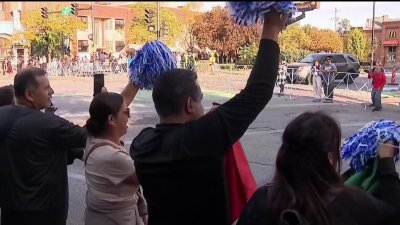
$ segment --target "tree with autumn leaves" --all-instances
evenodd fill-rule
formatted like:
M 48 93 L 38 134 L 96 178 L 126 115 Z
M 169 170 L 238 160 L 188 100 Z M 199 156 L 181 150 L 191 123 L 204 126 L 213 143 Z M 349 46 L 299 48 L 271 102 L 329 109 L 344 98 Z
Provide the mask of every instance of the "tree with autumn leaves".
M 153 23 L 155 26 L 157 22 L 156 11 L 157 13 L 156 3 L 142 3 L 140 4 L 134 4 L 131 8 L 132 12 L 136 14 L 136 16 L 130 25 L 129 33 L 127 38 L 130 43 L 138 44 L 142 44 L 151 41 L 156 40 L 156 33 L 148 30 L 148 26 L 145 20 L 145 9 L 150 9 L 155 12 L 155 16 L 153 19 Z M 161 8 L 160 21 L 164 21 L 168 26 L 168 35 L 164 36 L 160 39 L 170 46 L 173 46 L 180 37 L 183 31 L 183 27 L 182 25 L 174 13 L 165 8 Z
M 11 41 L 19 42 L 22 40 L 28 40 L 28 44 L 38 50 L 40 55 L 43 55 L 47 53 L 52 56 L 62 56 L 62 41 L 64 36 L 71 38 L 76 34 L 77 30 L 83 30 L 87 28 L 87 24 L 76 20 L 76 17 L 72 15 L 61 16 L 60 14 L 49 14 L 47 19 L 42 18 L 39 8 L 36 10 L 28 11 L 21 19 L 24 27 L 24 31 L 16 33 L 11 37 Z M 58 5 L 50 9 L 52 11 L 57 11 L 61 10 L 62 5 Z
M 198 45 L 202 48 L 207 47 L 224 54 L 228 54 L 236 56 L 240 51 L 241 53 L 248 52 L 245 48 L 259 44 L 259 40 L 261 31 L 261 25 L 259 24 L 247 27 L 234 24 L 230 16 L 227 8 L 218 7 L 207 13 L 202 14 L 197 17 L 193 26 L 193 34 Z M 311 52 L 343 52 L 343 42 L 338 33 L 330 30 L 323 30 L 307 25 L 302 27 L 297 23 L 291 25 L 279 35 L 279 41 L 283 60 L 298 61 Z M 248 56 L 243 57 L 248 61 Z
M 241 47 L 255 43 L 258 44 L 259 39 L 261 32 L 261 25 L 256 25 L 247 27 L 234 24 L 230 16 L 227 8 L 218 7 L 211 9 L 211 11 L 197 16 L 193 25 L 192 31 L 196 42 L 202 49 L 206 47 L 215 50 L 221 54 L 228 55 L 235 57 Z

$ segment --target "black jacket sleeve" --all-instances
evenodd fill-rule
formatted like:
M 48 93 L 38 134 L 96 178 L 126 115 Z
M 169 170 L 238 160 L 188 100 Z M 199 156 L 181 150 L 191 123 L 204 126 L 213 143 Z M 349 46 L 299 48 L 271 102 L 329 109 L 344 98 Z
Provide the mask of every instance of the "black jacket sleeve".
M 271 99 L 277 76 L 279 63 L 279 46 L 275 41 L 264 39 L 261 40 L 257 58 L 246 85 L 244 89 L 238 94 L 228 101 L 220 106 L 215 110 L 207 114 L 198 120 L 186 124 L 185 137 L 185 144 L 190 144 L 196 153 L 210 155 L 219 157 L 224 155 L 231 146 L 235 142 L 244 134 L 250 125 Z
M 86 143 L 86 131 L 85 129 L 66 120 L 56 115 L 48 113 L 49 122 L 48 127 L 50 134 L 50 140 L 58 145 L 63 148 L 71 149 L 78 148 L 84 148 Z

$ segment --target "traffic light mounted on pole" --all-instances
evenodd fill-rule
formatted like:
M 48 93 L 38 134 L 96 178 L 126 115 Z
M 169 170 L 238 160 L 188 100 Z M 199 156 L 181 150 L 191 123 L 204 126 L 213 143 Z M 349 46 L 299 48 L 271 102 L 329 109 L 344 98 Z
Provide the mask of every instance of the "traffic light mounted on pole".
M 78 9 L 79 11 L 78 6 L 79 6 L 78 3 L 72 3 L 71 6 L 71 14 L 74 15 L 78 15 Z
M 42 18 L 47 19 L 48 17 L 48 8 L 46 7 L 42 7 L 41 10 L 41 14 Z
M 145 9 L 145 20 L 147 24 L 148 30 L 148 31 L 152 31 L 151 32 L 155 30 L 155 25 L 153 23 L 154 11 L 150 9 Z
M 166 22 L 164 20 L 162 23 L 162 28 L 161 33 L 162 31 L 162 36 L 164 36 L 168 35 L 168 28 L 169 28 Z

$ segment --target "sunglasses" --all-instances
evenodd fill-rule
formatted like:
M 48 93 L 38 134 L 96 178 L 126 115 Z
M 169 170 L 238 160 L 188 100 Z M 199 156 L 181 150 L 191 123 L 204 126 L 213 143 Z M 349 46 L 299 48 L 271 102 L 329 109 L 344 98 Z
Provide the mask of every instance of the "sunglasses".
M 128 108 L 122 112 L 124 113 L 124 114 L 128 116 L 129 119 L 130 117 L 130 109 Z

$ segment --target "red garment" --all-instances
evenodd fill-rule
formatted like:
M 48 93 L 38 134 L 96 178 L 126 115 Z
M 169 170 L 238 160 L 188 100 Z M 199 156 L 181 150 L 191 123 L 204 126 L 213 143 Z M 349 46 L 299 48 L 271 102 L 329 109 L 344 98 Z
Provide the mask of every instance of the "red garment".
M 242 147 L 238 140 L 232 147 L 232 148 L 226 155 L 224 161 L 225 176 L 227 183 L 229 202 L 231 221 L 232 223 L 239 218 L 242 210 L 246 204 L 257 188 L 256 183 L 252 174 L 247 160 Z
M 384 73 L 380 71 L 376 71 L 378 72 L 371 72 L 370 76 L 372 79 L 373 88 L 376 89 L 384 89 L 382 88 L 386 85 L 387 79 L 386 81 L 386 77 Z

